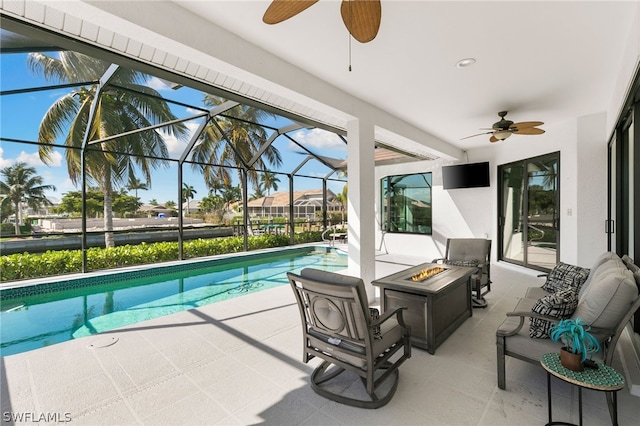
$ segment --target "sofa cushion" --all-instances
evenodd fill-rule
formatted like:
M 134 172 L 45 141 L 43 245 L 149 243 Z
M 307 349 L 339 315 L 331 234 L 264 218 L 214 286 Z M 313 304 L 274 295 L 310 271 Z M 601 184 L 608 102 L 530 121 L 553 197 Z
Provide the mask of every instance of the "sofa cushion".
M 537 300 L 543 297 L 554 293 L 550 293 L 541 287 L 536 286 L 532 286 L 527 288 L 526 292 L 524 297 L 527 298 Z
M 582 293 L 577 307 L 571 318 L 580 318 L 586 323 L 594 327 L 610 329 L 617 326 L 629 309 L 639 293 L 633 275 L 622 263 L 608 262 L 599 267 L 595 273 L 588 288 Z M 604 339 L 605 335 L 599 335 L 598 339 Z
M 532 308 L 532 312 L 550 316 L 559 319 L 565 319 L 570 317 L 576 309 L 578 302 L 577 292 L 572 288 L 568 288 L 558 292 L 544 296 L 535 303 Z M 529 336 L 532 338 L 549 338 L 549 333 L 552 323 L 546 320 L 535 318 L 530 318 Z
M 593 264 L 590 271 L 588 278 L 580 289 L 579 296 L 579 300 L 585 290 L 590 284 L 596 270 L 603 265 L 607 264 L 616 264 L 623 265 L 621 258 L 615 253 L 611 252 L 605 252 L 598 257 Z
M 514 355 L 531 360 L 539 360 L 542 355 L 552 352 L 559 352 L 562 345 L 562 342 L 555 342 L 551 339 L 533 339 L 529 337 L 529 330 L 525 325 L 515 334 L 504 339 L 504 347 L 506 355 Z M 514 316 L 510 317 L 506 317 L 502 324 L 498 327 L 498 333 L 507 333 L 517 327 L 520 317 Z M 515 312 L 530 312 L 536 300 L 532 299 L 521 298 L 514 309 Z M 598 354 L 594 354 L 593 359 L 600 361 L 603 354 L 601 350 Z M 497 341 L 501 341 L 500 336 Z
M 563 290 L 569 287 L 573 287 L 578 292 L 580 288 L 588 278 L 590 270 L 582 267 L 559 262 L 550 272 L 545 283 L 542 287 L 548 292 L 553 293 Z

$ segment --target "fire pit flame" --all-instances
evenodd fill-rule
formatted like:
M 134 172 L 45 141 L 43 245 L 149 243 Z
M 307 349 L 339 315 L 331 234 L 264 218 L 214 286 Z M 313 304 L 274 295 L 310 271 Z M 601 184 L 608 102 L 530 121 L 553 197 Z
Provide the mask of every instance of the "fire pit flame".
M 430 268 L 424 269 L 416 274 L 411 276 L 411 280 L 415 282 L 421 282 L 442 272 L 447 268 L 439 267 L 432 267 Z

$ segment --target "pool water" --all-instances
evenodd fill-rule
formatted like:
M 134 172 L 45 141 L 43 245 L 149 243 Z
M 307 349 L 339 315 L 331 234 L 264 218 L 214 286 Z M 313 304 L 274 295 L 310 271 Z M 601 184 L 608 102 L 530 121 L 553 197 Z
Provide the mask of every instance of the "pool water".
M 319 248 L 300 251 L 275 252 L 269 255 L 238 257 L 232 264 L 227 261 L 222 264 L 208 263 L 178 272 L 167 271 L 154 276 L 81 287 L 43 294 L 0 300 L 0 356 L 7 356 L 98 333 L 146 320 L 186 310 L 251 293 L 287 284 L 286 272 L 298 272 L 306 266 L 331 271 L 347 268 L 347 255 L 339 251 Z

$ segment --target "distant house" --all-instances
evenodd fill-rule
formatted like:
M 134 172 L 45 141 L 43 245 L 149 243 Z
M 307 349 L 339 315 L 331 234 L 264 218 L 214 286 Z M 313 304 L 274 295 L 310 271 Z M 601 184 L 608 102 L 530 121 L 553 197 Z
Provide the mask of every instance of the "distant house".
M 197 200 L 193 199 L 186 202 L 182 203 L 183 213 L 184 215 L 189 214 L 197 213 L 200 212 L 200 204 L 201 200 Z
M 289 192 L 279 192 L 268 196 L 252 200 L 247 203 L 249 217 L 284 217 L 289 215 Z M 316 190 L 310 190 L 294 191 L 293 196 L 294 218 L 314 218 L 316 212 L 322 211 L 323 201 L 323 197 L 321 188 Z M 336 195 L 331 190 L 327 190 L 327 212 L 339 212 L 342 206 L 336 199 Z
M 137 210 L 140 212 L 146 213 L 151 216 L 170 217 L 172 212 L 176 210 L 167 208 L 163 205 L 158 205 L 144 204 Z

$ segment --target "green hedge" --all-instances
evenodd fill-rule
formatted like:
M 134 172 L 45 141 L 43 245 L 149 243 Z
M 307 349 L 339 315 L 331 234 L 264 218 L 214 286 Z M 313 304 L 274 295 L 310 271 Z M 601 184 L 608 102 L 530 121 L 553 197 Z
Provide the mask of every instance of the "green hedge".
M 0 237 L 11 237 L 15 236 L 15 225 L 12 223 L 2 223 L 0 226 Z M 19 227 L 22 235 L 29 235 L 33 227 L 29 224 L 24 225 L 20 225 Z
M 82 255 L 81 250 L 61 250 L 35 254 L 26 253 L 0 256 L 0 281 L 10 281 L 82 272 Z M 91 248 L 87 250 L 87 265 L 89 270 L 99 270 L 178 260 L 178 242 L 160 242 L 158 243 L 119 246 L 112 248 Z M 183 242 L 183 256 L 188 259 L 243 251 L 243 238 L 239 236 L 210 239 L 200 239 Z M 266 234 L 261 236 L 249 236 L 248 241 L 249 250 L 255 250 L 289 245 L 289 235 Z M 295 236 L 295 243 L 298 244 L 321 241 L 321 232 L 304 232 Z

